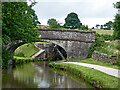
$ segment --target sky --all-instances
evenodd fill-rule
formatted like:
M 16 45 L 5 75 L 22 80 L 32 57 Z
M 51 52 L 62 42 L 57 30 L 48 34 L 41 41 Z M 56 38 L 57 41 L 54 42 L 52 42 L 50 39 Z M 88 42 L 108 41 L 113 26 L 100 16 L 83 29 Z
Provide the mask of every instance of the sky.
M 89 28 L 94 27 L 95 27 L 96 24 L 102 25 L 109 21 L 113 21 L 114 19 L 115 14 L 117 13 L 117 9 L 114 8 L 113 3 L 115 3 L 120 0 L 36 0 L 36 2 L 38 2 L 33 8 L 38 17 L 39 22 L 40 20 L 41 25 L 47 25 L 48 18 L 49 19 L 53 18 L 55 19 L 60 23 L 62 23 L 62 26 L 65 22 L 65 19 L 69 13 L 74 12 L 78 15 L 78 17 L 83 25 L 88 25 Z

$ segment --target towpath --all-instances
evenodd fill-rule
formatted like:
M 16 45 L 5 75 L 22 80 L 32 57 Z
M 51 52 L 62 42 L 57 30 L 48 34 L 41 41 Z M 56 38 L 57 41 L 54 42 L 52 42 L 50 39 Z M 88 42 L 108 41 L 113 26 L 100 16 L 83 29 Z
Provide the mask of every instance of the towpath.
M 120 78 L 120 70 L 111 68 L 98 65 L 89 64 L 85 63 L 77 62 L 62 62 L 60 63 L 65 63 L 74 64 L 86 67 L 92 68 L 100 71 L 110 75 L 114 76 L 118 78 Z

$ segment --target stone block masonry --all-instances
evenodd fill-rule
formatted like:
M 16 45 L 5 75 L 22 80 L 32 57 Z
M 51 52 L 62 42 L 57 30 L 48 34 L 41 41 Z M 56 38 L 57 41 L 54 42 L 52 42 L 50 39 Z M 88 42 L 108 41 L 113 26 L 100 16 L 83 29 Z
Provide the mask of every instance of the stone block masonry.
M 96 51 L 94 51 L 92 55 L 92 58 L 97 61 L 99 61 L 110 64 L 114 65 L 117 64 L 117 56 L 109 55 Z
M 35 59 L 41 59 L 41 58 L 45 59 L 50 58 L 54 56 L 54 44 L 35 44 L 35 45 L 39 50 L 41 50 L 39 49 L 44 50 L 44 52 L 36 56 Z

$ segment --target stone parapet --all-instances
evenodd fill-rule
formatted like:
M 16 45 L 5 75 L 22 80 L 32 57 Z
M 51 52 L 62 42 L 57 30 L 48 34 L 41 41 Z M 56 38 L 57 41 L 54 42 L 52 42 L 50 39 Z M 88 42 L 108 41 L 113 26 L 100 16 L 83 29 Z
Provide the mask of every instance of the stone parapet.
M 39 31 L 43 31 L 41 33 L 41 38 L 40 36 L 41 39 L 54 40 L 58 40 L 71 41 L 75 41 L 84 42 L 91 43 L 95 42 L 95 31 L 88 31 L 76 30 L 62 29 L 39 29 Z
M 92 58 L 97 61 L 99 61 L 110 64 L 115 65 L 117 62 L 117 56 L 112 55 L 108 55 L 97 51 L 94 51 L 92 55 Z

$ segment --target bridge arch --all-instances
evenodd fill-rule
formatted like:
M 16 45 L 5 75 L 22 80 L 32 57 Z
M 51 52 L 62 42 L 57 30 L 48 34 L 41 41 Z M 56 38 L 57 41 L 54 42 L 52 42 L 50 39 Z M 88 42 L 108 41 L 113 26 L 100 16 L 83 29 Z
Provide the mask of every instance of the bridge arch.
M 67 59 L 71 60 L 71 59 L 75 60 L 76 59 L 83 59 L 87 58 L 89 48 L 91 47 L 92 43 L 96 42 L 95 41 L 95 31 L 89 31 L 75 30 L 59 29 L 39 29 L 40 32 L 41 30 L 40 39 L 41 37 L 40 41 L 45 41 L 55 43 L 57 45 L 61 46 L 67 53 Z
M 63 45 L 60 41 L 59 44 L 57 41 L 49 40 L 38 40 L 41 42 L 48 42 L 53 44 L 56 45 L 59 50 L 60 50 L 60 47 L 62 49 L 64 53 L 61 54 L 64 54 L 65 59 L 69 58 L 67 57 L 68 55 L 67 56 L 67 51 L 64 45 L 64 43 Z

